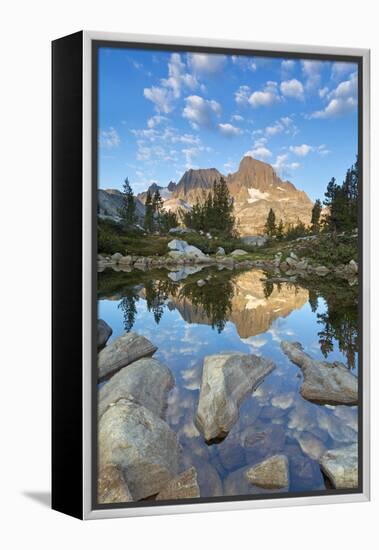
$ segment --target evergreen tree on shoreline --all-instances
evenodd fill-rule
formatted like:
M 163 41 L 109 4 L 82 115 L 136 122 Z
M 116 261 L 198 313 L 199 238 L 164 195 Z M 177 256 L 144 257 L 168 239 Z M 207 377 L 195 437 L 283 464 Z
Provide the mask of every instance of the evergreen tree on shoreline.
M 154 220 L 159 229 L 161 225 L 161 216 L 163 208 L 163 202 L 159 189 L 156 189 L 152 199 L 152 207 Z
M 284 237 L 285 230 L 283 221 L 281 218 L 278 225 L 277 224 L 276 233 L 276 237 L 280 240 L 282 240 Z
M 152 196 L 149 188 L 146 195 L 145 208 L 144 227 L 147 231 L 151 232 L 153 231 L 154 221 L 154 216 L 152 200 Z
M 342 185 L 338 185 L 334 177 L 329 181 L 325 194 L 324 205 L 328 207 L 329 213 L 326 219 L 326 228 L 334 232 L 339 231 L 350 231 L 358 226 L 358 200 L 359 178 L 359 165 L 357 159 L 354 165 L 350 167 L 347 171 Z
M 314 233 L 318 233 L 320 229 L 320 219 L 322 207 L 321 204 L 321 200 L 317 199 L 314 204 L 312 209 L 311 224 L 311 231 Z
M 133 191 L 130 185 L 128 178 L 125 178 L 123 186 L 122 195 L 122 205 L 120 211 L 120 215 L 122 219 L 124 226 L 127 228 L 131 226 L 135 223 L 137 219 L 136 212 L 136 203 Z
M 266 234 L 270 237 L 274 236 L 276 232 L 276 219 L 275 214 L 272 208 L 270 208 L 267 218 L 266 222 L 265 227 Z
M 186 226 L 196 230 L 201 230 L 206 232 L 215 231 L 229 237 L 236 236 L 236 221 L 233 212 L 234 208 L 234 204 L 225 179 L 221 177 L 219 181 L 215 180 L 212 189 L 207 193 L 203 193 L 202 202 L 198 198 L 191 211 L 186 211 L 182 210 L 179 212 L 181 219 Z

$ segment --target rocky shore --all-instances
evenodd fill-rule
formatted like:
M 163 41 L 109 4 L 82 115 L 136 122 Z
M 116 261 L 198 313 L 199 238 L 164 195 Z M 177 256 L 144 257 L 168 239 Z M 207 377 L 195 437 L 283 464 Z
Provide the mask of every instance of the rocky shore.
M 176 270 L 183 266 L 197 266 L 201 267 L 212 266 L 217 266 L 221 269 L 241 269 L 260 268 L 269 272 L 271 282 L 294 282 L 298 279 L 308 279 L 312 277 L 321 277 L 332 276 L 346 280 L 352 285 L 357 284 L 358 264 L 352 259 L 348 263 L 329 267 L 311 261 L 305 257 L 299 257 L 293 250 L 286 255 L 282 252 L 277 252 L 272 259 L 262 259 L 257 260 L 249 259 L 249 253 L 242 249 L 237 249 L 228 254 L 220 246 L 215 255 L 204 254 L 199 248 L 188 244 L 185 240 L 174 239 L 168 243 L 168 253 L 164 256 L 148 256 L 150 257 L 128 255 L 124 256 L 118 252 L 110 256 L 98 255 L 97 261 L 98 271 L 102 271 L 107 268 L 111 268 L 117 271 L 130 271 L 135 268 L 143 271 L 156 268 L 164 268 L 170 270 Z
M 166 414 L 170 392 L 174 391 L 175 381 L 170 369 L 153 357 L 158 348 L 144 337 L 135 333 L 125 333 L 108 344 L 113 329 L 99 319 L 100 350 L 98 356 L 98 377 L 101 382 L 98 392 L 98 503 L 128 502 L 149 499 L 165 501 L 174 499 L 197 498 L 202 495 L 199 480 L 206 477 L 207 462 L 199 457 L 191 463 L 179 443 L 178 435 L 166 421 Z M 300 391 L 304 399 L 321 404 L 314 418 L 297 409 L 291 413 L 288 428 L 293 431 L 303 453 L 308 456 L 335 488 L 355 488 L 358 483 L 358 454 L 356 440 L 356 428 L 346 406 L 357 404 L 357 379 L 342 364 L 316 361 L 306 354 L 299 343 L 283 341 L 281 345 L 284 354 L 301 369 L 304 379 Z M 276 366 L 271 360 L 251 354 L 224 353 L 205 357 L 203 362 L 201 387 L 193 422 L 208 445 L 230 439 L 230 454 L 219 455 L 228 465 L 233 456 L 235 434 L 230 433 L 238 419 L 242 402 L 256 390 L 266 377 L 270 377 Z M 251 424 L 240 436 L 243 445 L 261 445 L 261 460 L 254 459 L 244 467 L 231 472 L 224 482 L 219 481 L 218 495 L 240 494 L 241 488 L 248 485 L 252 493 L 289 491 L 291 486 L 291 475 L 296 477 L 302 456 L 275 451 L 275 445 L 266 448 Z M 291 396 L 279 394 L 272 398 L 272 407 L 285 411 L 291 404 Z M 323 412 L 323 406 L 346 405 L 341 408 L 336 407 L 336 413 L 346 419 L 347 425 L 337 416 L 330 417 Z M 272 425 L 274 442 L 279 446 L 281 437 L 285 437 L 280 427 Z M 319 439 L 326 429 L 338 447 L 328 448 L 328 438 Z

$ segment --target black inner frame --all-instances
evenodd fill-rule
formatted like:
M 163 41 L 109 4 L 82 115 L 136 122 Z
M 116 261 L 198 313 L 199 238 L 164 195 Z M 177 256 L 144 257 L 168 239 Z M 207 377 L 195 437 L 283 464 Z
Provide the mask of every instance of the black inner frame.
M 91 416 L 91 498 L 93 510 L 152 507 L 157 506 L 173 506 L 181 504 L 194 504 L 218 502 L 231 502 L 280 499 L 335 495 L 358 494 L 363 493 L 363 362 L 362 336 L 363 320 L 363 231 L 362 219 L 363 211 L 363 171 L 362 167 L 363 149 L 363 56 L 355 56 L 246 49 L 219 47 L 209 47 L 168 44 L 97 40 L 91 40 L 91 68 L 92 72 L 91 93 L 92 108 L 91 125 L 92 213 L 92 324 L 91 331 L 92 335 Z M 98 178 L 98 55 L 100 48 L 135 49 L 169 52 L 187 52 L 294 59 L 304 59 L 339 62 L 352 62 L 358 65 L 358 156 L 359 176 L 358 249 L 359 266 L 358 281 L 359 286 L 358 321 L 358 438 L 358 487 L 353 489 L 326 489 L 322 490 L 290 493 L 276 493 L 257 495 L 243 495 L 155 501 L 149 500 L 134 502 L 103 504 L 97 503 L 98 441 L 97 401 L 98 396 L 97 381 L 97 200 Z

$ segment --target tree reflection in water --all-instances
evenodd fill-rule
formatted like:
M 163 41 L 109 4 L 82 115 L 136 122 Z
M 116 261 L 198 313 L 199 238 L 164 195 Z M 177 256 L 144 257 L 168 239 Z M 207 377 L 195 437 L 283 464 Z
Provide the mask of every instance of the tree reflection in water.
M 309 300 L 310 306 L 313 312 L 317 311 L 319 298 L 324 299 L 326 307 L 325 313 L 317 313 L 318 324 L 322 325 L 322 330 L 318 333 L 321 350 L 325 358 L 334 350 L 334 341 L 338 342 L 339 351 L 345 355 L 348 369 L 354 369 L 356 354 L 358 351 L 358 291 L 356 286 L 350 287 L 347 282 L 329 280 L 328 282 L 322 283 L 316 288 L 309 291 Z
M 156 324 L 159 324 L 162 317 L 167 300 L 171 296 L 176 296 L 178 285 L 170 280 L 153 280 L 151 279 L 145 283 L 145 294 L 147 309 L 153 313 Z
M 232 309 L 232 300 L 234 293 L 233 277 L 224 275 L 212 276 L 210 280 L 202 286 L 197 285 L 197 281 L 184 284 L 180 290 L 178 298 L 187 298 L 193 307 L 201 309 L 205 314 L 212 328 L 216 328 L 219 334 L 223 331 Z
M 124 328 L 126 332 L 130 332 L 134 325 L 137 313 L 136 302 L 140 299 L 134 287 L 130 288 L 125 290 L 125 294 L 119 303 L 118 308 L 122 311 Z
M 235 282 L 239 275 L 234 272 L 205 270 L 182 281 L 172 281 L 165 272 L 127 273 L 103 273 L 99 278 L 99 296 L 120 294 L 121 298 L 118 307 L 122 311 L 124 328 L 128 333 L 133 327 L 137 314 L 137 303 L 140 298 L 145 298 L 147 308 L 153 315 L 155 322 L 160 324 L 165 308 L 170 306 L 169 301 L 176 296 L 177 302 L 187 301 L 195 313 L 197 312 L 204 316 L 209 324 L 220 333 L 224 330 L 226 324 L 232 313 L 232 301 L 235 290 Z M 358 350 L 358 288 L 340 280 L 327 279 L 305 280 L 300 285 L 291 283 L 282 284 L 262 279 L 262 289 L 265 300 L 269 301 L 274 291 L 278 293 L 289 285 L 297 291 L 304 287 L 309 293 L 309 304 L 312 311 L 316 316 L 321 329 L 318 333 L 320 347 L 325 359 L 333 351 L 336 341 L 340 352 L 346 357 L 347 366 L 351 369 L 355 367 L 356 354 Z M 301 342 L 301 333 L 296 336 Z M 325 301 L 325 307 L 321 304 L 320 300 Z M 200 279 L 205 281 L 198 285 Z

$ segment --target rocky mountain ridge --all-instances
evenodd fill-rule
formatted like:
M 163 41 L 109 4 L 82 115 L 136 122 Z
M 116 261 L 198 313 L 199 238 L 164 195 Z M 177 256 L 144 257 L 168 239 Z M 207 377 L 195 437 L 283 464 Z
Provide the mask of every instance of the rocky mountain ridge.
M 202 201 L 204 197 L 212 188 L 214 181 L 224 177 L 227 183 L 230 193 L 233 198 L 238 231 L 243 236 L 263 234 L 268 213 L 271 207 L 274 211 L 278 222 L 281 218 L 285 225 L 296 224 L 302 221 L 306 226 L 310 224 L 313 203 L 306 193 L 298 189 L 290 182 L 279 178 L 274 169 L 270 164 L 260 161 L 249 156 L 244 156 L 237 171 L 226 176 L 222 174 L 215 168 L 187 170 L 176 184 L 171 181 L 167 187 L 161 187 L 154 183 L 149 187 L 152 193 L 159 189 L 166 210 L 178 211 L 180 209 L 191 209 L 197 200 Z M 115 202 L 119 201 L 120 192 L 113 190 L 99 190 L 99 213 L 113 215 L 115 208 Z M 143 208 L 147 192 L 139 194 L 137 198 L 137 207 L 139 214 L 143 216 Z

